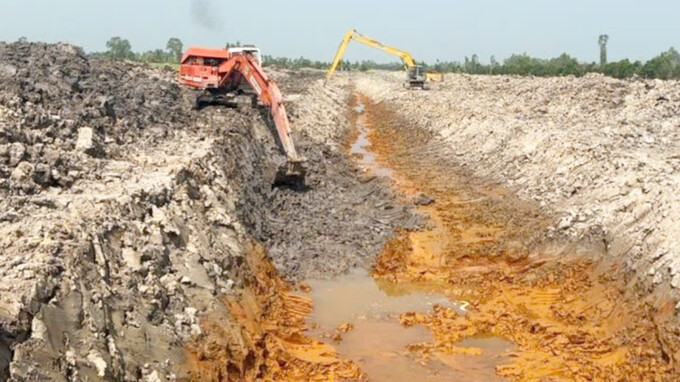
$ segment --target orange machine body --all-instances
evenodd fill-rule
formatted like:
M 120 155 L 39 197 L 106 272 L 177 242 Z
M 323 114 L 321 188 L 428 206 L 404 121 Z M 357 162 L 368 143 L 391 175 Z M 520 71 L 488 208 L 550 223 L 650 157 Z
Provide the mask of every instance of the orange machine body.
M 260 65 L 259 48 L 240 47 L 229 49 L 218 49 L 198 47 L 191 47 L 182 55 L 179 77 L 180 83 L 189 87 L 214 93 L 229 92 L 241 89 L 247 85 L 256 95 L 262 104 L 268 107 L 273 121 L 275 125 L 280 143 L 288 159 L 289 165 L 288 173 L 295 175 L 299 172 L 303 172 L 302 164 L 305 160 L 297 154 L 290 133 L 290 126 L 282 95 L 278 86 L 265 72 Z
M 228 50 L 224 49 L 216 49 L 195 47 L 191 47 L 182 55 L 180 70 L 180 82 L 185 85 L 199 89 L 218 88 L 221 79 L 218 72 L 219 65 L 231 58 Z

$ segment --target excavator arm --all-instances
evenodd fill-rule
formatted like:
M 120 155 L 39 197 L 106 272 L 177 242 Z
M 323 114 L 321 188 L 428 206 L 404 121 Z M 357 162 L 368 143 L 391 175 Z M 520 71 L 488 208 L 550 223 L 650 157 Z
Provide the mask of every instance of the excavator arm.
M 277 181 L 282 182 L 297 181 L 303 179 L 305 172 L 304 162 L 307 161 L 297 153 L 290 132 L 290 125 L 284 104 L 282 94 L 277 84 L 265 73 L 260 64 L 260 50 L 250 45 L 231 49 L 220 49 L 200 47 L 189 47 L 182 57 L 179 74 L 179 81 L 182 85 L 203 91 L 197 98 L 197 106 L 207 103 L 228 103 L 235 97 L 229 97 L 243 90 L 241 85 L 245 82 L 254 92 L 261 103 L 268 107 L 270 115 L 275 125 L 281 147 L 287 158 L 287 165 L 279 167 L 276 177 Z
M 269 78 L 260 65 L 247 54 L 235 54 L 228 60 L 223 63 L 218 67 L 218 71 L 221 81 L 218 87 L 225 87 L 227 82 L 233 78 L 235 72 L 239 73 L 255 92 L 262 103 L 269 108 L 271 116 L 276 127 L 278 137 L 288 160 L 288 167 L 285 174 L 290 177 L 298 177 L 304 174 L 304 169 L 303 164 L 306 160 L 297 153 L 290 134 L 290 125 L 286 110 L 283 101 L 283 97 L 277 84 Z
M 404 65 L 406 70 L 417 65 L 410 53 L 381 43 L 378 41 L 361 34 L 354 29 L 350 29 L 345 35 L 337 51 L 332 64 L 326 76 L 326 80 L 330 79 L 339 65 L 346 49 L 350 41 L 353 40 L 371 47 L 382 50 L 390 54 L 400 57 Z

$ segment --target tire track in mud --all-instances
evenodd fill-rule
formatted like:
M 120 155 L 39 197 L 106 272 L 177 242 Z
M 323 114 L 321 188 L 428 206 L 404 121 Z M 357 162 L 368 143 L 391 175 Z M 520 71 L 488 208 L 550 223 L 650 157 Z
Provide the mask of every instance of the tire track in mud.
M 598 262 L 602 248 L 548 240 L 545 233 L 550 220 L 537 209 L 497 186 L 473 177 L 458 165 L 450 151 L 431 134 L 416 128 L 387 105 L 374 103 L 366 97 L 359 96 L 365 109 L 372 149 L 381 165 L 394 169 L 395 188 L 402 191 L 409 200 L 434 199 L 434 203 L 419 207 L 419 211 L 428 215 L 435 227 L 429 230 L 405 232 L 387 245 L 383 254 L 376 262 L 374 277 L 402 284 L 407 291 L 410 283 L 429 282 L 452 299 L 469 301 L 468 314 L 462 315 L 451 308 L 437 306 L 432 313 L 412 312 L 401 315 L 400 320 L 403 326 L 423 325 L 432 331 L 433 341 L 409 345 L 408 349 L 426 362 L 437 361 L 445 363 L 452 354 L 476 354 L 484 351 L 459 345 L 462 339 L 491 335 L 502 337 L 515 343 L 518 348 L 511 361 L 496 368 L 496 373 L 515 381 L 537 380 L 550 381 L 595 380 L 599 381 L 640 380 L 672 381 L 680 377 L 675 362 L 678 347 L 672 317 L 674 306 L 662 303 L 657 309 L 638 299 L 627 287 L 615 264 Z

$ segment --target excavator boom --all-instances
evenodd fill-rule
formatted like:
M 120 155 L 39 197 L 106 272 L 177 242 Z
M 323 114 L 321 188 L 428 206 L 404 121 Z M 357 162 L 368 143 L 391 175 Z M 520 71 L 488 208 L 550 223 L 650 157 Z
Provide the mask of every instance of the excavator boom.
M 287 114 L 283 101 L 283 97 L 277 84 L 269 78 L 259 64 L 258 64 L 247 55 L 243 54 L 237 54 L 230 59 L 219 66 L 218 71 L 222 80 L 219 86 L 223 88 L 232 77 L 234 72 L 238 72 L 245 80 L 255 92 L 262 103 L 270 109 L 270 113 L 275 124 L 280 142 L 289 161 L 296 163 L 302 161 L 297 153 L 290 134 L 289 120 Z
M 256 95 L 262 104 L 269 108 L 270 114 L 274 123 L 281 146 L 287 158 L 287 167 L 284 172 L 286 177 L 293 178 L 301 178 L 304 174 L 304 158 L 297 154 L 290 132 L 290 124 L 279 87 L 264 71 L 257 60 L 259 56 L 259 49 L 257 55 L 249 53 L 247 49 L 239 49 L 236 53 L 223 49 L 189 48 L 183 57 L 180 69 L 180 83 L 186 86 L 214 93 L 221 93 L 237 89 L 246 82 Z
M 416 66 L 415 61 L 409 52 L 405 51 L 383 44 L 376 40 L 361 34 L 354 29 L 350 29 L 345 35 L 335 56 L 332 64 L 327 74 L 326 79 L 330 79 L 334 72 L 337 68 L 341 61 L 345 51 L 350 41 L 354 40 L 368 46 L 382 50 L 390 54 L 400 57 L 406 69 Z
M 438 73 L 425 73 L 423 67 L 417 64 L 409 52 L 386 45 L 376 40 L 361 34 L 354 29 L 350 29 L 345 35 L 337 51 L 331 66 L 326 77 L 326 82 L 330 79 L 339 65 L 350 41 L 354 40 L 365 45 L 381 50 L 398 57 L 401 59 L 407 74 L 407 79 L 405 85 L 408 87 L 417 87 L 426 88 L 426 81 L 439 81 L 443 80 L 443 76 Z

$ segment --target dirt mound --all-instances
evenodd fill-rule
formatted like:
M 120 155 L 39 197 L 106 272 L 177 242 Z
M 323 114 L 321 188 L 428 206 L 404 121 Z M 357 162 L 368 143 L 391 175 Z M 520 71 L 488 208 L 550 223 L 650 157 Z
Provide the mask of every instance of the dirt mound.
M 3 116 L 0 132 L 0 190 L 14 194 L 33 194 L 48 186 L 67 187 L 84 174 L 74 153 L 81 151 L 96 157 L 115 157 L 121 155 L 121 146 L 132 143 L 150 133 L 142 131 L 161 124 L 165 129 L 187 125 L 190 114 L 182 98 L 182 91 L 176 83 L 172 72 L 150 71 L 139 65 L 122 62 L 90 61 L 80 48 L 65 44 L 21 43 L 0 44 L 0 112 Z

